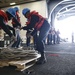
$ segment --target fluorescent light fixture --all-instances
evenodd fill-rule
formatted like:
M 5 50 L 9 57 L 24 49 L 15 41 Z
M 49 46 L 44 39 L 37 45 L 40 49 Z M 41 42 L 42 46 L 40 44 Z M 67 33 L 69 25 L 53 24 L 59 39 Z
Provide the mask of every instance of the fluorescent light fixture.
M 12 3 L 9 4 L 11 5 L 15 5 L 17 3 L 14 2 Z

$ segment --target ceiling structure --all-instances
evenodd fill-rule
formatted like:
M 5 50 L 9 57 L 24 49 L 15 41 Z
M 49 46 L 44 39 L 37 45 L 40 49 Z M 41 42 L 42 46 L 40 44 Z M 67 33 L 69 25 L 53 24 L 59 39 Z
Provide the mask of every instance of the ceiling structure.
M 0 8 L 6 7 L 10 6 L 10 3 L 17 3 L 12 5 L 17 5 L 27 3 L 37 1 L 42 1 L 40 0 L 0 0 Z
M 71 15 L 75 14 L 74 11 L 75 13 L 75 0 L 46 0 L 48 3 L 53 2 L 57 2 L 57 1 L 61 2 L 62 1 L 66 1 L 64 2 L 63 2 L 59 5 L 58 5 L 57 9 L 54 10 L 54 13 L 57 13 L 57 18 L 66 17 L 64 15 L 68 16 Z M 7 7 L 11 6 L 10 3 L 15 3 L 13 2 L 17 3 L 13 5 L 17 5 L 26 3 L 38 1 L 43 1 L 41 0 L 0 0 L 0 8 Z M 56 12 L 58 9 L 59 12 L 58 13 Z M 68 9 L 68 10 L 67 11 L 67 9 Z
M 52 5 L 54 5 L 54 7 L 52 7 L 52 11 L 51 9 L 50 12 L 49 18 L 51 19 L 49 19 L 52 26 L 54 26 L 54 22 L 55 18 L 59 20 L 61 20 L 67 18 L 71 16 L 75 16 L 75 0 L 59 0 L 58 2 L 55 0 L 50 0 L 50 1 L 48 0 L 48 1 L 50 4 L 51 5 L 51 1 L 52 3 Z M 49 6 L 50 7 L 52 6 Z
M 58 6 L 61 7 L 58 12 L 57 15 L 57 19 L 62 19 L 66 18 L 70 16 L 74 16 L 75 14 L 75 0 L 71 0 L 69 1 L 63 2 Z

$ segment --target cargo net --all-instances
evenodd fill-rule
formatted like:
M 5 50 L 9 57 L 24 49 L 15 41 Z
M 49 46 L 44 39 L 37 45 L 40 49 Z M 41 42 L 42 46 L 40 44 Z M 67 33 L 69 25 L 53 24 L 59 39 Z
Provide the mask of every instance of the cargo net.
M 8 60 L 11 59 L 9 60 L 15 59 L 13 60 L 17 59 L 15 60 L 24 59 L 25 59 L 29 57 L 30 58 L 36 57 L 38 53 L 37 51 L 30 47 L 25 47 L 20 49 L 14 48 L 2 48 L 0 51 L 0 60 Z

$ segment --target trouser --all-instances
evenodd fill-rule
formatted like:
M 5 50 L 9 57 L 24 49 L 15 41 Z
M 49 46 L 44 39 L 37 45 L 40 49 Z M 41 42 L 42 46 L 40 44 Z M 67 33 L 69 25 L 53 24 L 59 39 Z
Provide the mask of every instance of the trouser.
M 56 40 L 55 35 L 53 35 L 53 44 L 55 44 Z
M 52 34 L 48 34 L 47 43 L 48 44 L 52 44 Z
M 41 28 L 39 32 L 39 36 L 37 38 L 37 42 L 36 43 L 38 52 L 40 52 L 42 58 L 44 55 L 44 51 L 45 45 L 44 41 L 48 34 L 50 27 L 50 25 L 46 24 L 44 24 Z
M 18 28 L 16 28 L 15 31 L 16 36 L 17 40 L 17 42 L 16 40 L 12 46 L 13 47 L 17 47 L 18 48 L 20 44 L 21 40 L 20 36 L 20 32 Z
M 10 29 L 8 30 L 12 30 L 14 37 L 15 35 L 15 29 L 12 27 L 8 25 L 6 26 Z
M 60 41 L 60 37 L 58 36 L 57 36 L 57 41 L 58 45 Z
M 33 39 L 34 47 L 37 51 L 37 44 L 36 46 L 38 36 L 37 33 L 33 36 Z
M 8 34 L 11 38 L 13 34 L 11 32 L 8 26 L 9 25 L 1 24 L 0 23 L 1 28 L 7 33 L 5 34 Z
M 30 43 L 31 37 L 25 37 L 27 38 L 26 41 L 26 46 L 30 46 Z M 26 34 L 30 33 L 32 31 L 27 30 L 27 33 Z
M 31 37 L 27 37 L 26 42 L 26 46 L 30 46 Z M 36 41 L 36 35 L 37 35 L 36 33 L 33 37 L 33 42 L 35 47 Z M 34 29 L 28 29 L 26 34 L 31 33 L 33 30 Z
M 38 35 L 37 37 L 37 33 L 33 36 L 33 40 L 34 48 L 37 49 L 36 44 Z M 31 37 L 27 37 L 26 44 L 28 46 L 30 46 Z M 26 32 L 29 33 L 31 32 Z
M 16 40 L 12 46 L 13 47 L 14 47 L 18 48 L 20 44 L 21 39 L 19 35 L 17 35 L 17 42 Z
M 26 46 L 30 46 L 30 41 L 31 37 L 27 37 L 26 42 Z

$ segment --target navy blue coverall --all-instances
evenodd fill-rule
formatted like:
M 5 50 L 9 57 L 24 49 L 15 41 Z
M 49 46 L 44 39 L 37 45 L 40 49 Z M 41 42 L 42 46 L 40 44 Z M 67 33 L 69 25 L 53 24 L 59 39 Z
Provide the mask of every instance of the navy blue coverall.
M 44 40 L 48 34 L 50 27 L 50 25 L 47 20 L 44 20 L 44 22 L 40 29 L 38 30 L 35 28 L 35 24 L 39 21 L 39 17 L 37 15 L 33 15 L 32 14 L 31 19 L 30 23 L 26 26 L 22 28 L 25 30 L 29 29 L 34 28 L 33 32 L 31 34 L 33 37 L 37 32 L 38 31 L 39 31 L 39 36 L 35 39 L 37 39 L 36 42 L 38 52 L 40 52 L 42 58 L 43 56 L 44 58 L 44 49 L 45 47 Z

